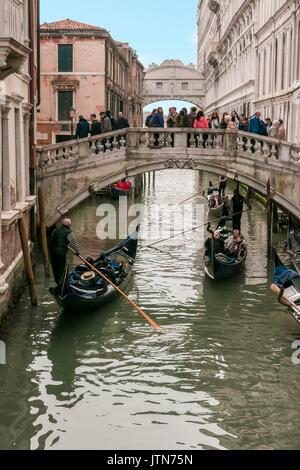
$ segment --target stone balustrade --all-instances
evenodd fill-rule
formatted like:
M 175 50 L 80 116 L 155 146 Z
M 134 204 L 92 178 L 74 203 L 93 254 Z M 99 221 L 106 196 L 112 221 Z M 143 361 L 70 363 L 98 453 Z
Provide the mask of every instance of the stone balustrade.
M 64 215 L 94 192 L 94 188 L 103 188 L 126 176 L 133 176 L 151 171 L 167 169 L 190 169 L 224 175 L 231 179 L 237 179 L 265 195 L 267 183 L 270 179 L 273 199 L 278 205 L 296 216 L 300 218 L 300 194 L 298 190 L 300 175 L 300 146 L 287 142 L 234 130 L 188 129 L 178 129 L 132 128 L 79 140 L 70 141 L 37 149 L 38 161 L 37 179 L 38 185 L 43 186 L 45 194 L 47 219 L 52 224 L 63 214 Z
M 107 152 L 119 152 L 123 152 L 126 147 L 130 149 L 149 149 L 155 151 L 163 149 L 196 149 L 201 153 L 211 152 L 217 150 L 229 151 L 239 156 L 257 158 L 261 160 L 266 159 L 269 163 L 273 161 L 299 165 L 300 161 L 300 145 L 234 130 L 188 129 L 169 128 L 159 129 L 144 129 L 134 128 L 122 130 L 78 140 L 74 140 L 39 148 L 37 149 L 39 169 L 66 161 L 75 160 L 79 158 L 88 158 L 96 155 L 100 156 Z

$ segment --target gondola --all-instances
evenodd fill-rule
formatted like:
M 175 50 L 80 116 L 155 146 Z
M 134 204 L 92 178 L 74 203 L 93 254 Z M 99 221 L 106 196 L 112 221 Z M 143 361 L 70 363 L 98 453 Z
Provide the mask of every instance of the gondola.
M 79 265 L 68 275 L 63 292 L 57 287 L 49 290 L 54 297 L 59 306 L 67 313 L 86 313 L 97 310 L 106 303 L 112 300 L 118 295 L 115 289 L 101 278 L 84 265 Z M 101 271 L 105 276 L 122 290 L 125 290 L 131 277 L 133 266 L 136 256 L 138 240 L 138 228 L 136 233 L 120 244 L 112 249 L 104 253 L 96 260 L 92 262 L 95 268 Z
M 237 258 L 228 256 L 225 253 L 215 254 L 211 251 L 206 249 L 204 262 L 205 264 L 205 272 L 208 277 L 213 280 L 217 281 L 221 281 L 226 280 L 242 272 L 244 269 L 247 256 L 247 249 L 246 245 L 242 246 L 239 254 Z M 224 241 L 233 233 L 225 229 L 221 232 L 221 236 Z
M 293 267 L 296 271 L 300 273 L 300 222 L 298 222 L 291 217 L 290 217 L 289 221 L 288 232 L 288 246 L 289 252 L 291 256 L 291 260 Z
M 223 215 L 224 211 L 224 205 L 223 198 L 219 198 L 222 202 L 216 207 L 212 207 L 211 204 L 211 200 L 214 195 L 218 195 L 218 198 L 219 196 L 219 188 L 212 185 L 211 185 L 208 190 L 207 201 L 208 199 L 208 212 L 210 220 L 220 219 Z
M 117 186 L 117 184 L 113 184 L 110 189 L 110 193 L 112 198 L 114 199 L 118 199 L 123 196 L 128 197 L 132 194 L 132 186 L 130 189 L 126 190 L 122 189 Z
M 300 277 L 291 280 L 289 287 L 284 290 L 284 297 L 288 299 L 289 301 L 294 303 L 297 308 L 299 305 L 299 309 L 292 307 L 288 309 L 289 312 L 299 325 L 300 325 Z M 286 265 L 283 259 L 275 249 L 275 268 Z

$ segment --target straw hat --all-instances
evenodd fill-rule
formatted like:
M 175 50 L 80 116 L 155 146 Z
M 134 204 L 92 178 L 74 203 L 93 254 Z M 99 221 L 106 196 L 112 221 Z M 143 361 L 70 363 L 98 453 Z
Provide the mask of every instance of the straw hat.
M 86 272 L 81 275 L 81 280 L 86 281 L 96 278 L 94 277 L 96 276 L 94 272 L 90 271 Z

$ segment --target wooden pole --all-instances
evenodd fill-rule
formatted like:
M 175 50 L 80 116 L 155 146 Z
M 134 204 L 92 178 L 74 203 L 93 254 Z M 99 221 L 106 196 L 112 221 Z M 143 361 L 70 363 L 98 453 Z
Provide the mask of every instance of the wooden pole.
M 50 278 L 50 273 L 49 260 L 48 249 L 47 236 L 46 229 L 45 216 L 44 197 L 43 190 L 40 186 L 38 189 L 38 195 L 39 213 L 40 225 L 41 235 L 41 239 L 43 258 L 45 273 L 46 278 Z
M 273 206 L 271 194 L 271 183 L 269 178 L 267 185 L 267 233 L 268 251 L 269 257 L 272 253 L 272 230 L 273 210 Z
M 38 304 L 35 286 L 35 284 L 32 265 L 29 247 L 28 244 L 28 232 L 27 227 L 24 216 L 18 220 L 18 225 L 21 242 L 23 253 L 25 271 L 29 288 L 30 295 L 31 301 L 32 306 L 37 306 Z

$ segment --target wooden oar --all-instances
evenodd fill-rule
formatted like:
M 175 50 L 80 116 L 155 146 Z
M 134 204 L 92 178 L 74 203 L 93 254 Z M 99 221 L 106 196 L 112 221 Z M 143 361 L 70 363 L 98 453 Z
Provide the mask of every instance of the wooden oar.
M 191 196 L 180 203 L 179 204 L 179 205 L 183 205 L 186 201 L 187 202 L 192 199 L 201 194 L 204 197 L 206 190 L 200 190 L 200 191 Z M 212 187 L 214 187 L 218 185 L 216 184 L 217 185 L 212 185 Z
M 117 286 L 109 279 L 102 273 L 90 263 L 81 256 L 74 251 L 71 247 L 68 247 L 69 251 L 71 252 L 76 256 L 88 267 L 100 276 L 109 284 L 120 294 L 136 309 L 139 314 L 143 316 L 146 321 L 155 329 L 160 329 L 161 327 L 152 319 L 139 307 Z
M 156 245 L 161 243 L 175 238 L 181 235 L 183 235 L 204 227 L 215 222 L 216 221 L 210 221 L 204 224 L 182 232 L 169 237 L 164 239 L 162 239 L 149 245 L 143 246 L 142 249 L 149 248 L 154 248 L 155 246 Z M 234 213 L 229 216 L 225 216 L 220 219 L 220 221 L 222 220 L 229 219 L 229 220 L 234 216 L 242 214 L 247 212 L 251 209 L 248 209 L 242 212 Z
M 201 194 L 204 196 L 205 192 L 206 191 L 200 191 L 196 193 L 183 201 L 178 204 L 181 205 L 182 205 L 192 199 Z
M 142 247 L 143 249 L 148 248 L 153 248 L 154 246 L 163 242 L 166 241 L 173 239 L 179 236 L 196 230 L 200 228 L 202 228 L 210 224 L 212 222 L 207 222 L 207 223 L 182 232 L 174 235 L 165 239 L 162 239 L 149 245 Z

